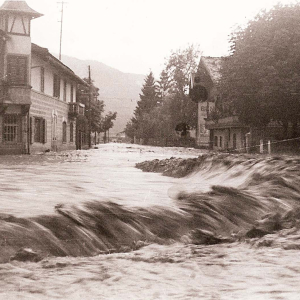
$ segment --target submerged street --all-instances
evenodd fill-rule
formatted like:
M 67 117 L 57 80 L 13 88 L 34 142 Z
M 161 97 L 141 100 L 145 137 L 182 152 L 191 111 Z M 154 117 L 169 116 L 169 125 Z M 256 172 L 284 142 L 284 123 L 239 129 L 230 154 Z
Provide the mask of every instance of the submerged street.
M 188 217 L 177 212 L 176 193 L 180 190 L 188 191 L 197 189 L 206 192 L 208 186 L 219 183 L 224 186 L 237 187 L 249 183 L 246 177 L 255 173 L 251 168 L 263 173 L 264 162 L 256 163 L 252 166 L 250 162 L 234 164 L 228 173 L 223 167 L 213 166 L 186 178 L 173 178 L 154 173 L 144 173 L 135 167 L 136 163 L 148 160 L 174 157 L 193 158 L 201 154 L 201 150 L 177 148 L 165 148 L 120 144 L 105 144 L 94 150 L 44 154 L 29 156 L 0 156 L 1 172 L 0 186 L 1 190 L 1 242 L 2 254 L 13 249 L 13 245 L 9 241 L 3 242 L 8 235 L 26 229 L 27 219 L 38 229 L 37 233 L 51 236 L 55 235 L 55 229 L 40 221 L 52 215 L 56 216 L 55 206 L 62 204 L 66 207 L 62 212 L 77 221 L 73 223 L 79 233 L 88 236 L 85 243 L 93 236 L 93 225 L 97 220 L 104 229 L 101 237 L 95 240 L 99 245 L 104 241 L 110 241 L 113 236 L 125 241 L 132 236 L 140 236 L 140 231 L 149 239 L 143 239 L 143 245 L 134 251 L 127 249 L 118 253 L 108 252 L 92 255 L 85 254 L 74 257 L 69 256 L 66 242 L 60 246 L 57 233 L 54 242 L 65 251 L 63 255 L 50 255 L 37 262 L 4 261 L 0 266 L 0 299 L 298 299 L 300 291 L 299 284 L 300 277 L 299 238 L 300 234 L 297 228 L 283 230 L 260 239 L 213 245 L 203 245 L 191 242 L 185 233 L 176 241 L 171 237 L 173 233 L 166 233 L 166 238 L 160 231 L 176 228 L 179 233 L 185 225 L 184 219 Z M 99 212 L 107 211 L 115 216 L 103 215 L 103 221 L 91 218 L 91 212 L 83 214 L 73 209 L 91 201 L 100 202 Z M 149 215 L 152 220 L 142 223 L 148 227 L 141 228 L 141 220 Z M 7 214 L 22 218 L 20 223 L 15 223 Z M 280 204 L 279 209 L 294 205 L 291 201 Z M 149 232 L 157 232 L 158 240 L 151 241 L 152 236 Z M 33 251 L 38 251 L 36 244 L 33 239 L 31 247 Z M 66 223 L 65 232 L 70 232 L 70 223 Z M 119 203 L 120 208 L 108 203 Z
M 1 194 L 1 212 L 21 216 L 29 216 L 53 213 L 55 205 L 70 203 L 76 204 L 86 201 L 115 201 L 123 205 L 136 205 L 140 206 L 157 204 L 164 205 L 171 204 L 167 193 L 168 189 L 176 180 L 172 178 L 164 177 L 157 174 L 146 174 L 134 168 L 135 163 L 150 159 L 164 159 L 172 156 L 187 157 L 195 157 L 200 154 L 200 150 L 179 148 L 174 151 L 172 148 L 154 148 L 134 145 L 116 144 L 99 145 L 99 149 L 85 151 L 74 151 L 26 156 L 0 156 L 1 173 L 0 184 Z

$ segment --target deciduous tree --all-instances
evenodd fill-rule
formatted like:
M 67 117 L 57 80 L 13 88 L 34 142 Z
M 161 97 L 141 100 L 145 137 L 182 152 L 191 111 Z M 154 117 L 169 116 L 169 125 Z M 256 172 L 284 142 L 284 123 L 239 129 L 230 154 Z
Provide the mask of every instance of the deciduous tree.
M 191 45 L 184 49 L 180 49 L 171 53 L 165 64 L 165 68 L 160 76 L 163 78 L 164 87 L 168 87 L 166 91 L 171 100 L 168 105 L 171 118 L 172 126 L 174 129 L 179 123 L 184 123 L 191 128 L 196 128 L 197 124 L 197 104 L 191 101 L 187 94 L 188 91 L 189 79 L 191 73 L 196 72 L 199 62 L 200 51 L 198 46 Z
M 239 116 L 240 120 L 248 125 L 258 127 L 263 127 L 273 120 L 281 122 L 286 128 L 289 121 L 295 126 L 300 119 L 300 17 L 300 4 L 285 5 L 287 6 L 277 5 L 269 11 L 263 11 L 256 16 L 254 20 L 250 21 L 245 28 L 239 28 L 232 33 L 230 42 L 231 44 L 231 55 L 224 62 L 222 70 L 222 77 L 220 88 L 223 100 L 226 101 L 228 107 Z
M 117 112 L 111 112 L 111 111 L 107 113 L 104 118 L 102 118 L 101 122 L 100 131 L 103 132 L 104 132 L 104 141 L 106 144 L 106 140 L 107 134 L 111 128 L 112 128 L 114 124 L 113 121 L 116 120 L 117 114 Z

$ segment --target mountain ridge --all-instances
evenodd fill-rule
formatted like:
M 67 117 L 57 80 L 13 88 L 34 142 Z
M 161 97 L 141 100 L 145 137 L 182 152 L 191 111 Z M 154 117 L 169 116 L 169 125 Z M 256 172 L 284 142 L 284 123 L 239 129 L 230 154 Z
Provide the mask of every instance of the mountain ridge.
M 99 61 L 90 59 L 84 60 L 66 55 L 62 55 L 62 62 L 74 71 L 80 78 L 88 77 L 88 67 L 90 64 L 91 70 L 91 76 L 95 86 L 99 88 L 99 99 L 104 101 L 105 105 L 105 114 L 109 111 L 117 111 L 117 118 L 111 131 L 111 136 L 124 130 L 126 123 L 130 120 L 133 115 L 134 110 L 139 99 L 139 95 L 146 76 L 142 74 L 125 73 L 115 68 L 109 66 Z

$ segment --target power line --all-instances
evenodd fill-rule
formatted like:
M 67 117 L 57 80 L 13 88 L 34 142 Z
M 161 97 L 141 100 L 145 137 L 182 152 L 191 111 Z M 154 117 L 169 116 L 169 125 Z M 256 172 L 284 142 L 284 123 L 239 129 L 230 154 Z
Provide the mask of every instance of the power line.
M 68 3 L 64 1 L 60 1 L 62 2 L 58 2 L 56 3 L 61 4 L 61 20 L 59 22 L 61 23 L 60 38 L 60 45 L 59 56 L 59 60 L 61 60 L 62 43 L 62 39 L 63 27 L 63 19 L 64 9 L 64 5 Z

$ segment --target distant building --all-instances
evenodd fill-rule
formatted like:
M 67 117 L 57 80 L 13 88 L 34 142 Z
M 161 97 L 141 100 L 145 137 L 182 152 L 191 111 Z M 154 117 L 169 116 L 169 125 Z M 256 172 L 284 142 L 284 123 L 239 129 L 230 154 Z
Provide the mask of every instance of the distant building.
M 237 116 L 230 115 L 216 116 L 216 108 L 222 107 L 222 100 L 220 97 L 220 92 L 218 89 L 218 83 L 221 77 L 220 71 L 223 59 L 222 57 L 210 57 L 202 56 L 199 65 L 197 73 L 200 79 L 200 83 L 207 91 L 208 95 L 206 101 L 200 102 L 198 104 L 198 123 L 197 142 L 198 146 L 205 146 L 215 150 L 239 150 L 244 151 L 246 143 L 246 135 L 249 131 L 250 128 L 240 123 Z
M 278 122 L 272 121 L 264 128 L 252 127 L 242 123 L 239 119 L 237 115 L 231 111 L 221 99 L 218 84 L 221 77 L 220 73 L 222 62 L 224 58 L 216 57 L 201 57 L 198 69 L 197 75 L 200 79 L 200 83 L 207 91 L 207 100 L 198 103 L 198 115 L 197 142 L 198 146 L 202 146 L 209 145 L 209 148 L 215 150 L 236 151 L 240 152 L 253 151 L 261 151 L 260 144 L 264 142 L 264 151 L 266 151 L 268 141 L 274 142 L 272 147 L 275 151 L 285 147 L 286 144 L 277 143 L 285 138 L 283 125 Z M 288 132 L 288 138 L 292 138 L 292 125 L 289 123 Z M 300 135 L 300 127 L 298 123 L 297 131 Z
M 210 141 L 210 131 L 206 128 L 205 123 L 208 116 L 209 112 L 213 110 L 218 96 L 217 87 L 217 83 L 219 79 L 220 75 L 219 71 L 221 66 L 221 58 L 212 57 L 208 57 L 202 56 L 199 65 L 197 73 L 200 80 L 198 84 L 202 86 L 206 89 L 207 93 L 207 100 L 198 102 L 198 118 L 196 134 L 196 144 L 201 147 L 209 147 Z
M 84 83 L 74 72 L 57 59 L 46 49 L 31 43 L 30 30 L 31 20 L 43 16 L 30 8 L 25 1 L 5 1 L 0 8 L 0 125 L 0 154 L 26 154 L 48 150 L 56 150 L 76 149 L 76 117 L 84 112 L 84 106 L 76 102 L 76 87 L 78 83 Z

